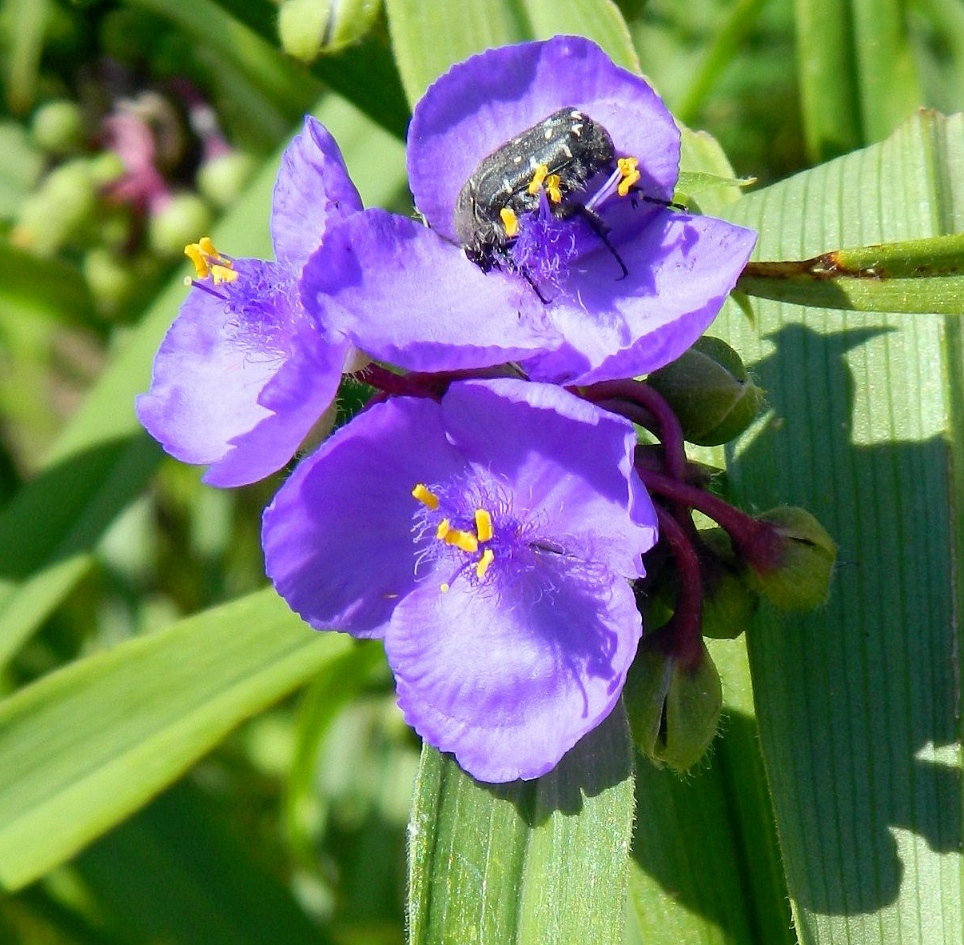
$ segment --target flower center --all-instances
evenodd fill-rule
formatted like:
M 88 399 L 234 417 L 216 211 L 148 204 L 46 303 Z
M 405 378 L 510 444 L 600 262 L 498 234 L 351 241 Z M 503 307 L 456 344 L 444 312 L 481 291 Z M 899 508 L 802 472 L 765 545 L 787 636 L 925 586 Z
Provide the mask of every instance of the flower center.
M 436 558 L 451 550 L 460 551 L 457 574 L 468 568 L 473 568 L 476 579 L 482 582 L 495 559 L 495 551 L 491 546 L 482 548 L 494 541 L 495 531 L 490 511 L 480 505 L 476 505 L 469 518 L 461 508 L 462 502 L 443 501 L 442 490 L 434 491 L 421 482 L 412 489 L 412 495 L 428 514 L 420 516 L 422 534 L 432 534 L 430 516 L 434 523 L 434 540 L 437 544 L 433 550 Z M 443 593 L 449 591 L 450 583 L 446 581 L 439 586 Z
M 250 358 L 263 361 L 285 359 L 291 355 L 296 338 L 298 323 L 304 315 L 295 276 L 285 265 L 261 260 L 236 260 L 217 251 L 210 237 L 204 237 L 197 242 L 186 246 L 184 252 L 194 265 L 197 278 L 185 278 L 185 284 L 201 290 L 223 302 L 225 315 L 230 316 L 224 323 L 224 331 L 238 347 L 247 351 Z

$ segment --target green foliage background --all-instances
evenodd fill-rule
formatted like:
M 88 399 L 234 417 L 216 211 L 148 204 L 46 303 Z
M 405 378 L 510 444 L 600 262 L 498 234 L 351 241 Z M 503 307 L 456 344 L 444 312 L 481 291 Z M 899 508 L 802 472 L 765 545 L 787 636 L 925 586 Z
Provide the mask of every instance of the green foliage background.
M 0 254 L 0 941 L 29 943 L 398 943 L 522 942 L 955 944 L 962 940 L 960 726 L 961 497 L 964 478 L 963 254 L 957 241 L 906 242 L 964 233 L 964 128 L 959 111 L 964 89 L 964 6 L 939 0 L 692 0 L 570 0 L 391 0 L 363 41 L 303 68 L 277 50 L 274 6 L 266 0 L 131 0 L 129 4 L 4 0 L 0 12 L 5 115 L 0 130 L 0 224 L 7 233 L 42 164 L 22 129 L 36 103 L 65 92 L 122 12 L 123 36 L 163 74 L 188 73 L 211 97 L 231 138 L 257 157 L 261 170 L 212 230 L 215 242 L 233 255 L 270 255 L 266 216 L 280 152 L 308 109 L 334 132 L 366 203 L 408 212 L 402 135 L 412 102 L 449 64 L 487 46 L 570 31 L 593 37 L 622 65 L 645 72 L 689 131 L 684 138 L 685 171 L 758 178 L 748 194 L 724 186 L 698 193 L 699 208 L 760 230 L 756 260 L 800 260 L 834 249 L 898 243 L 879 258 L 903 261 L 902 277 L 826 285 L 745 281 L 752 318 L 731 302 L 712 329 L 739 351 L 768 395 L 766 414 L 737 443 L 704 457 L 727 467 L 729 496 L 753 511 L 788 502 L 810 508 L 839 542 L 839 566 L 827 607 L 800 617 L 764 609 L 742 639 L 710 643 L 724 682 L 725 722 L 709 757 L 684 778 L 634 757 L 621 711 L 538 783 L 482 788 L 430 749 L 423 753 L 399 719 L 380 647 L 305 629 L 264 584 L 258 540 L 260 511 L 279 479 L 230 494 L 200 487 L 199 472 L 167 460 L 135 423 L 132 398 L 147 387 L 152 355 L 184 295 L 182 265 L 161 266 L 110 320 L 100 314 L 73 256 L 40 260 L 4 241 Z

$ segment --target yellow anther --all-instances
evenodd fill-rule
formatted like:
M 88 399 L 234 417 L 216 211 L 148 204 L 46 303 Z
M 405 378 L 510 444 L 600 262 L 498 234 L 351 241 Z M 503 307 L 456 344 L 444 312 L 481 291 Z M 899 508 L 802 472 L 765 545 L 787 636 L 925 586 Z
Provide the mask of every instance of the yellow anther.
M 443 593 L 447 593 L 450 589 L 450 585 L 446 582 L 447 583 L 442 583 L 440 586 L 440 591 Z
M 534 173 L 528 188 L 528 193 L 534 196 L 539 192 L 548 175 L 548 166 L 545 164 L 540 164 L 535 168 Z
M 212 282 L 216 285 L 233 282 L 237 280 L 239 273 L 228 265 L 216 264 L 211 267 Z
M 491 516 L 487 510 L 480 508 L 475 511 L 475 524 L 479 542 L 483 543 L 490 540 L 494 534 Z
M 561 180 L 559 175 L 555 174 L 548 176 L 545 180 L 545 190 L 550 201 L 554 203 L 561 203 L 562 199 L 561 186 Z
M 413 489 L 411 495 L 418 501 L 433 511 L 437 509 L 439 505 L 439 500 L 437 496 L 429 490 L 427 486 L 419 482 Z
M 638 169 L 638 159 L 629 157 L 627 158 L 621 158 L 617 160 L 617 166 L 622 178 L 619 183 L 617 189 L 619 196 L 623 197 L 627 196 L 632 186 L 636 184 L 640 179 L 641 175 Z
M 494 552 L 490 549 L 485 549 L 481 557 L 476 566 L 476 574 L 479 579 L 483 578 L 494 560 Z
M 238 275 L 233 269 L 233 264 L 231 260 L 221 255 L 216 249 L 210 237 L 203 237 L 196 243 L 187 245 L 184 250 L 184 254 L 188 257 L 194 266 L 198 280 L 211 275 L 214 283 L 219 284 L 236 281 Z
M 186 245 L 183 254 L 188 257 L 194 266 L 198 278 L 203 279 L 210 273 L 210 269 L 198 243 Z
M 500 217 L 507 237 L 511 238 L 517 236 L 519 227 L 517 216 L 513 210 L 509 208 L 502 208 L 500 211 Z
M 436 538 L 440 540 L 444 540 L 451 530 L 450 520 L 446 518 L 441 521 L 437 527 L 436 532 Z
M 443 539 L 446 543 L 454 546 L 468 553 L 473 553 L 477 551 L 479 542 L 476 536 L 472 533 L 467 531 L 456 529 L 450 529 L 445 535 Z

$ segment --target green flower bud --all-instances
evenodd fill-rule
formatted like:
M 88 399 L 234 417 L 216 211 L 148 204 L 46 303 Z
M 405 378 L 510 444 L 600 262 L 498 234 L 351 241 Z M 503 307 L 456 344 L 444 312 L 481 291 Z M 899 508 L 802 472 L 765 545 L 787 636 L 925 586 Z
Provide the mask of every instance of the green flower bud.
M 125 259 L 116 255 L 105 247 L 94 247 L 85 254 L 82 266 L 83 273 L 99 312 L 108 317 L 113 316 L 132 295 L 137 283 L 137 277 L 133 266 Z
M 97 189 L 89 168 L 89 162 L 84 159 L 75 159 L 56 168 L 43 179 L 38 190 L 26 198 L 21 205 L 11 236 L 12 242 L 41 256 L 52 256 L 62 247 L 78 237 L 94 223 L 98 206 Z
M 722 528 L 714 528 L 699 532 L 705 547 L 700 556 L 703 587 L 703 605 L 701 632 L 706 637 L 722 639 L 734 639 L 746 630 L 759 604 L 759 597 L 747 584 L 740 566 L 734 558 L 728 537 Z
M 89 159 L 89 167 L 92 178 L 98 187 L 103 187 L 121 178 L 126 172 L 126 168 L 122 159 L 116 152 L 108 150 L 100 152 Z
M 285 52 L 304 62 L 312 62 L 320 55 L 334 52 L 361 39 L 371 28 L 380 7 L 380 0 L 283 0 L 280 7 L 278 25 L 280 41 Z
M 722 704 L 722 690 L 720 677 L 705 645 L 701 643 L 701 658 L 694 669 L 688 670 L 681 667 L 677 660 L 666 652 L 659 634 L 651 634 L 643 640 L 629 673 L 624 691 L 624 700 L 631 724 L 634 740 L 638 750 L 657 765 L 666 765 L 680 772 L 687 770 L 703 756 L 716 735 Z
M 148 231 L 149 244 L 153 252 L 162 257 L 175 257 L 183 253 L 185 246 L 197 239 L 199 234 L 207 233 L 211 224 L 211 213 L 204 201 L 196 194 L 182 193 L 174 196 L 163 210 L 151 218 Z
M 748 379 L 742 362 L 736 352 L 719 339 L 703 336 L 680 358 L 648 376 L 647 381 L 669 404 L 679 419 L 686 440 L 699 445 L 713 446 L 728 442 L 745 430 L 756 418 L 763 400 L 763 391 Z
M 221 209 L 228 207 L 236 200 L 255 169 L 256 163 L 253 156 L 239 151 L 233 151 L 207 161 L 199 168 L 196 181 L 199 193 L 215 207 Z
M 43 105 L 34 112 L 31 124 L 31 133 L 34 141 L 40 149 L 51 155 L 61 156 L 78 151 L 84 143 L 84 124 L 81 109 L 75 102 L 68 100 L 56 100 Z
M 780 507 L 758 516 L 757 520 L 773 527 L 781 542 L 779 558 L 772 566 L 747 569 L 749 584 L 778 608 L 789 610 L 802 610 L 817 607 L 826 602 L 836 558 L 836 544 L 812 514 L 798 507 Z

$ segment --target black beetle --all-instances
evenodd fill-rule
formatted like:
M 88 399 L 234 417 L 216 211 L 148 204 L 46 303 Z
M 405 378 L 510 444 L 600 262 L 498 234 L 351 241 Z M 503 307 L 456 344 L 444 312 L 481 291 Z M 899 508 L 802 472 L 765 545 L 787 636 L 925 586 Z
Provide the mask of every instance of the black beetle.
M 456 233 L 468 257 L 486 272 L 496 267 L 512 268 L 507 251 L 515 236 L 510 225 L 508 233 L 505 219 L 506 211 L 510 220 L 520 215 L 539 210 L 541 180 L 553 174 L 550 204 L 554 216 L 563 219 L 579 214 L 584 217 L 613 255 L 626 275 L 626 267 L 606 235 L 607 227 L 599 215 L 577 199 L 589 183 L 602 174 L 611 175 L 617 168 L 615 147 L 607 129 L 572 106 L 553 113 L 485 157 L 463 186 L 457 198 L 454 220 Z M 542 166 L 546 169 L 540 178 L 536 174 Z

